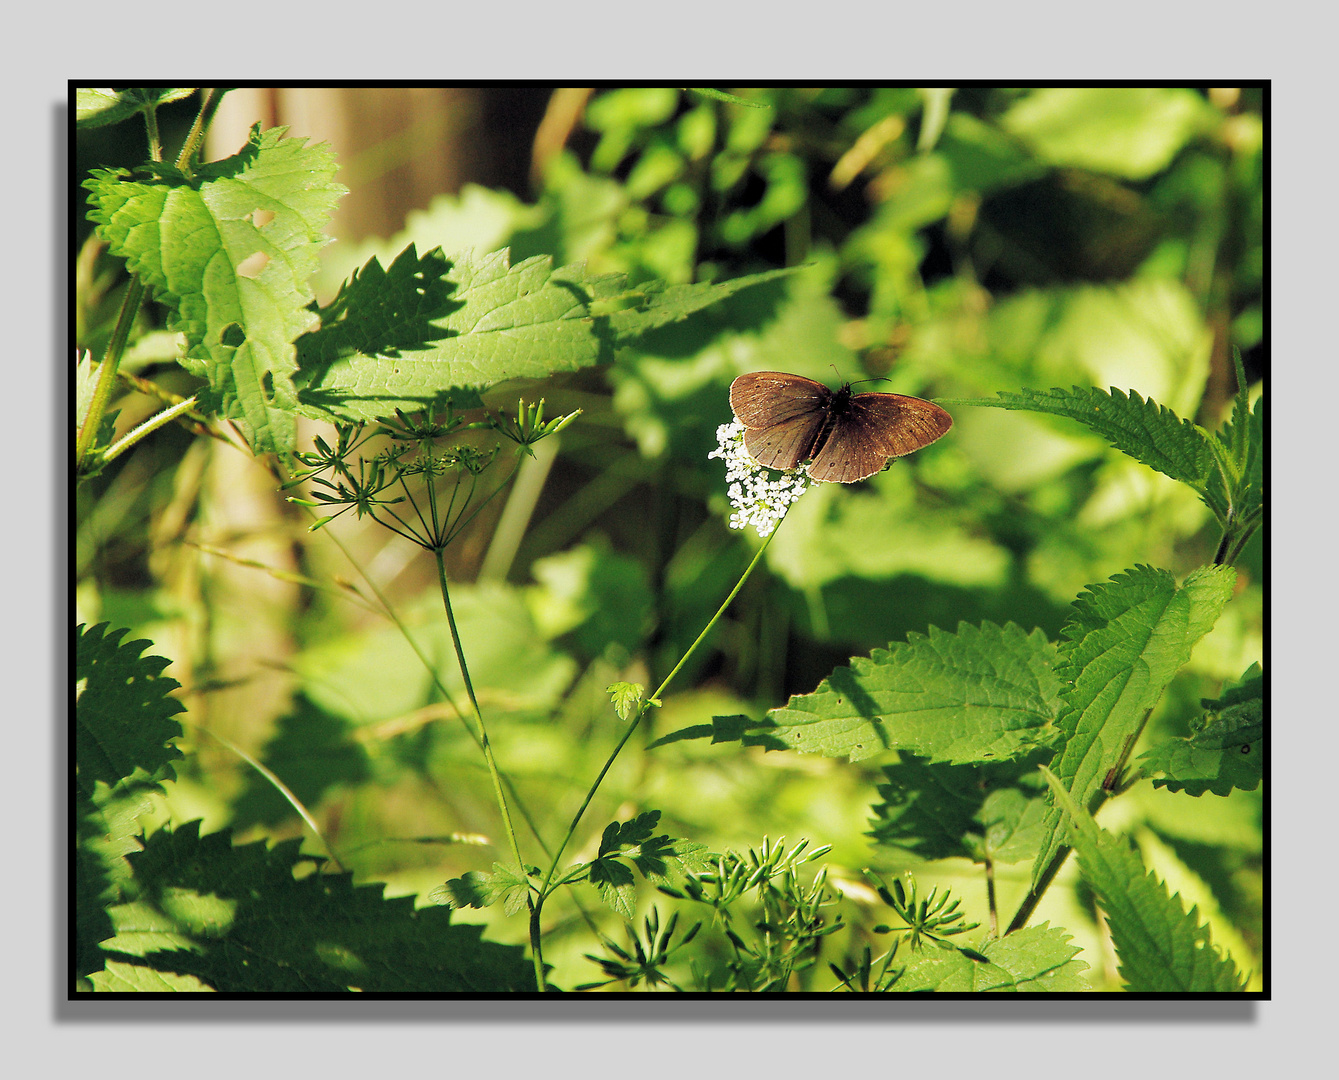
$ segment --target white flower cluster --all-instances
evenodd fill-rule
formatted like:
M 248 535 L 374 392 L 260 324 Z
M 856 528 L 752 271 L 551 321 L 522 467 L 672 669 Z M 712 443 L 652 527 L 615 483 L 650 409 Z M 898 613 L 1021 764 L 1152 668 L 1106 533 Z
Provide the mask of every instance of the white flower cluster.
M 743 441 L 745 426 L 737 420 L 717 428 L 718 448 L 708 454 L 708 458 L 721 458 L 727 464 L 727 495 L 735 511 L 730 517 L 729 527 L 740 530 L 751 524 L 761 538 L 769 535 L 785 515 L 789 508 L 810 486 L 810 482 L 802 471 L 782 472 L 779 479 L 772 480 L 772 473 L 749 457 Z

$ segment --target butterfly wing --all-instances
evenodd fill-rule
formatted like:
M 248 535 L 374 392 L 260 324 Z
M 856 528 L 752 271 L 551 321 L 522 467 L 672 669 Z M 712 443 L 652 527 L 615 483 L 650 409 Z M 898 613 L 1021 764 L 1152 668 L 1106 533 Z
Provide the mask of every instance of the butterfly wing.
M 939 406 L 919 398 L 887 393 L 865 393 L 852 396 L 838 412 L 827 436 L 813 453 L 813 459 L 806 471 L 812 479 L 827 482 L 854 483 L 880 471 L 890 458 L 912 453 L 944 435 L 952 427 L 952 417 Z
M 824 384 L 799 376 L 777 372 L 756 372 L 739 376 L 730 387 L 730 403 L 737 419 L 745 425 L 745 447 L 754 460 L 770 468 L 792 470 L 811 457 L 827 417 L 833 394 Z

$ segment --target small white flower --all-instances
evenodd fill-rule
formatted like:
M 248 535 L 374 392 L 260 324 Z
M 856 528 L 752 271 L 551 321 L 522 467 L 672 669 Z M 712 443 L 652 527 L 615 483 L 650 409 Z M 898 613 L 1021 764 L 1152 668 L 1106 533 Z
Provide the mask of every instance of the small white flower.
M 727 495 L 735 511 L 728 522 L 731 528 L 740 530 L 751 524 L 761 538 L 769 535 L 785 515 L 789 508 L 811 485 L 803 471 L 782 472 L 779 479 L 772 479 L 772 472 L 751 459 L 744 445 L 744 425 L 737 420 L 717 428 L 718 448 L 708 454 L 708 458 L 721 458 L 727 465 Z

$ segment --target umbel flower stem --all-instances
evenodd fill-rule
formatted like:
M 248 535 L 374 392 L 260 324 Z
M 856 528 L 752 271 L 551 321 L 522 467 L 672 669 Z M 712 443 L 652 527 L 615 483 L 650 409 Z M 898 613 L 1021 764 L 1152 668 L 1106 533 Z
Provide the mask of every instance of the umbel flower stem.
M 343 507 L 334 514 L 320 518 L 312 528 L 320 528 L 350 508 L 433 553 L 450 634 L 473 719 L 472 725 L 461 708 L 455 711 L 484 754 L 507 842 L 522 880 L 528 877 L 511 813 L 508 790 L 546 855 L 549 850 L 515 789 L 499 769 L 469 671 L 451 601 L 443 553 L 449 544 L 499 492 L 507 487 L 520 465 L 519 454 L 508 477 L 483 499 L 475 501 L 479 475 L 496 459 L 497 450 L 487 453 L 465 445 L 439 454 L 434 445 L 463 424 L 448 407 L 445 415 L 407 416 L 397 411 L 398 424 L 384 422 L 377 434 L 390 436 L 398 445 L 370 459 L 360 456 L 355 468 L 350 459 L 361 443 L 361 424 L 340 427 L 335 449 L 318 438 L 316 452 L 295 455 L 307 471 L 284 485 L 289 488 L 302 478 L 315 484 L 314 499 L 291 498 L 308 509 Z M 528 453 L 532 444 L 557 432 L 573 420 L 577 413 L 544 422 L 542 401 L 534 407 L 519 403 L 516 423 L 493 419 L 473 427 L 490 427 Z M 439 492 L 439 478 L 456 475 L 446 493 Z M 410 476 L 422 479 L 422 490 L 417 497 L 409 482 Z M 451 700 L 434 669 L 433 676 L 447 701 Z M 402 517 L 392 506 L 406 503 L 409 511 Z M 392 498 L 384 494 L 395 485 L 404 493 Z M 526 904 L 533 910 L 534 894 L 527 889 Z M 542 987 L 542 964 L 536 967 Z
M 475 693 L 469 673 L 450 600 L 449 587 L 444 564 L 444 548 L 438 547 L 433 550 L 438 572 L 440 585 L 453 645 L 476 726 L 480 744 L 491 778 L 497 803 L 502 817 L 504 830 L 520 874 L 524 878 L 526 874 L 502 781 L 482 714 Z M 533 902 L 527 890 L 527 902 L 533 910 Z
M 701 646 L 743 587 L 762 558 L 774 535 L 778 518 L 767 531 L 762 543 L 737 583 L 684 655 L 653 693 L 640 703 L 625 732 L 611 752 L 575 814 L 566 834 L 553 855 L 546 875 L 537 895 L 532 894 L 530 913 L 530 937 L 538 990 L 543 993 L 544 987 L 540 918 L 544 902 L 550 892 L 550 887 L 563 853 L 574 835 L 585 812 L 606 775 L 647 712 L 659 702 L 659 698 L 695 651 Z M 785 512 L 784 507 L 780 512 L 783 519 Z

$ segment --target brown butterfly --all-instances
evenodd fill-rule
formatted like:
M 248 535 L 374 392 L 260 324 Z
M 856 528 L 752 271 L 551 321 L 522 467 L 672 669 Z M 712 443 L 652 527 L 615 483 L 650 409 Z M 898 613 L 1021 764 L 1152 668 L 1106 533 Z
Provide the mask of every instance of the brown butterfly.
M 849 383 L 834 391 L 816 381 L 793 374 L 768 371 L 740 375 L 730 386 L 730 404 L 737 419 L 745 425 L 744 444 L 750 456 L 764 466 L 790 471 L 809 461 L 805 471 L 814 481 L 854 483 L 879 472 L 891 458 L 913 453 L 944 435 L 953 424 L 947 411 L 924 399 L 889 393 L 851 393 Z

